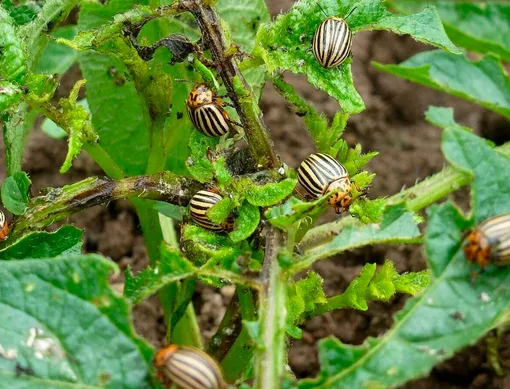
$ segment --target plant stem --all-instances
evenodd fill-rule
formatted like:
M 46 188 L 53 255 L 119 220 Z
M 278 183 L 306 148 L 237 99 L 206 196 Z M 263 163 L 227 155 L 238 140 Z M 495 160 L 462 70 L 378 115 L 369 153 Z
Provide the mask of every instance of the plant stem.
M 51 188 L 45 195 L 32 198 L 24 214 L 15 220 L 9 239 L 9 241 L 31 230 L 40 229 L 45 227 L 74 213 L 92 206 L 104 204 L 116 199 L 135 197 L 142 199 L 156 199 L 179 205 L 186 205 L 194 194 L 204 186 L 195 180 L 177 176 L 169 172 L 146 176 L 132 177 L 116 181 L 108 178 L 92 177 L 61 188 Z
M 202 32 L 202 40 L 210 51 L 218 72 L 224 83 L 229 97 L 232 101 L 242 123 L 250 150 L 258 165 L 262 168 L 280 167 L 280 163 L 272 147 L 268 132 L 262 119 L 261 114 L 252 91 L 234 62 L 234 55 L 225 55 L 228 49 L 225 45 L 224 35 L 219 18 L 208 2 L 197 0 L 181 0 L 179 4 L 181 8 L 192 13 L 196 19 Z
M 271 226 L 266 233 L 266 246 L 264 263 L 262 271 L 264 286 L 259 295 L 260 329 L 261 339 L 263 346 L 256 354 L 255 369 L 255 389 L 279 389 L 285 363 L 286 317 L 287 319 L 286 304 L 287 293 L 286 288 L 288 276 L 282 271 L 277 258 L 280 248 L 285 246 L 282 232 Z
M 438 173 L 411 187 L 388 198 L 385 204 L 390 205 L 405 202 L 408 209 L 413 212 L 419 211 L 434 203 L 463 186 L 469 184 L 473 179 L 472 175 L 452 167 L 447 167 Z M 300 243 L 300 250 L 309 249 L 320 245 L 329 241 L 343 230 L 346 226 L 359 224 L 358 220 L 348 217 L 344 217 L 337 221 L 324 224 L 309 230 Z M 495 150 L 506 156 L 510 156 L 510 142 L 496 148 Z

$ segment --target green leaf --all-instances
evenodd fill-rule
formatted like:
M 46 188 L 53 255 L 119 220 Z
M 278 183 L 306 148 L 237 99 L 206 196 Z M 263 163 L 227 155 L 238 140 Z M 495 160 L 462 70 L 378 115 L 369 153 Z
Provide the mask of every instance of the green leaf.
M 296 222 L 313 214 L 324 212 L 327 208 L 327 201 L 333 192 L 310 202 L 304 202 L 294 197 L 292 197 L 283 204 L 278 206 L 273 207 L 267 210 L 264 215 L 267 220 L 273 225 L 283 230 L 286 230 Z
M 7 175 L 10 176 L 22 170 L 22 163 L 26 140 L 31 128 L 37 117 L 35 110 L 27 111 L 27 106 L 24 102 L 12 108 L 9 113 L 1 117 L 3 124 L 3 138 L 5 146 L 5 160 L 7 167 Z
M 455 128 L 448 128 L 443 132 L 442 149 L 448 161 L 461 170 L 471 173 L 474 177 L 472 184 L 472 204 L 474 219 L 478 223 L 492 216 L 506 213 L 510 213 L 510 204 L 508 200 L 510 195 L 510 158 L 494 150 L 481 138 L 467 131 Z
M 165 202 L 160 201 L 156 201 L 154 207 L 158 212 L 166 216 L 176 220 L 178 221 L 182 221 L 183 217 L 184 208 Z
M 258 207 L 251 204 L 245 201 L 239 209 L 239 215 L 236 219 L 234 229 L 229 235 L 233 242 L 237 243 L 242 241 L 246 239 L 251 236 L 258 226 L 260 219 L 260 211 Z
M 180 280 L 193 276 L 196 268 L 185 258 L 183 258 L 178 250 L 172 249 L 163 244 L 161 250 L 161 255 L 159 260 L 154 267 L 149 266 L 134 277 L 129 267 L 126 272 L 126 280 L 124 290 L 124 295 L 130 299 L 135 305 L 149 297 L 165 286 Z
M 249 187 L 246 194 L 246 200 L 253 205 L 264 207 L 270 206 L 280 202 L 290 195 L 293 191 L 297 183 L 297 180 L 292 178 L 288 178 L 277 183 L 271 183 L 263 185 L 254 185 Z
M 259 27 L 262 23 L 268 23 L 270 20 L 270 15 L 264 0 L 238 0 L 234 1 L 228 0 L 219 0 L 216 6 L 216 9 L 221 18 L 226 21 L 230 28 L 232 40 L 241 47 L 241 50 L 247 53 L 252 53 L 256 42 L 256 34 Z M 243 74 L 246 80 L 253 90 L 255 96 L 260 97 L 266 78 L 266 70 L 263 66 L 243 71 Z
M 308 250 L 304 254 L 293 267 L 294 272 L 300 271 L 312 265 L 315 261 L 332 256 L 344 251 L 349 250 L 367 245 L 379 244 L 383 243 L 387 244 L 414 243 L 421 234 L 413 218 L 413 214 L 407 211 L 404 205 L 387 206 L 381 223 L 362 226 L 347 226 L 334 238 L 327 244 Z
M 425 114 L 425 117 L 428 122 L 436 126 L 440 127 L 444 129 L 451 127 L 462 129 L 471 130 L 466 127 L 460 125 L 455 121 L 454 116 L 454 112 L 452 108 L 429 106 Z
M 378 69 L 431 88 L 443 91 L 462 98 L 510 118 L 510 79 L 496 56 L 488 55 L 479 61 L 471 61 L 464 56 L 458 56 L 440 51 L 430 51 L 420 53 L 398 65 L 384 65 L 376 62 L 372 64 Z
M 79 52 L 78 59 L 81 70 L 87 82 L 87 99 L 92 115 L 92 122 L 101 142 L 102 147 L 115 163 L 128 175 L 144 174 L 149 156 L 149 142 L 148 131 L 149 125 L 148 112 L 136 90 L 130 75 L 126 67 L 120 60 L 109 55 L 99 54 L 91 52 Z M 103 5 L 99 3 L 87 2 L 81 4 L 78 26 L 80 31 L 96 28 L 111 21 L 115 15 L 133 7 L 134 1 L 123 1 L 115 0 Z
M 17 357 L 11 358 L 0 358 L 0 380 L 5 388 L 91 388 L 126 388 L 137 389 L 146 386 L 152 352 L 148 345 L 136 336 L 132 327 L 128 303 L 108 287 L 108 276 L 117 266 L 96 255 L 89 255 L 4 262 L 0 268 L 0 302 L 2 306 L 0 342 L 3 350 L 9 350 Z M 31 372 L 19 374 L 20 369 Z
M 440 16 L 449 38 L 457 45 L 464 47 L 468 50 L 484 54 L 491 52 L 510 62 L 510 5 L 503 2 L 487 2 L 483 3 L 469 2 L 454 2 L 446 0 L 394 0 L 390 3 L 401 12 L 410 13 L 418 12 L 426 5 L 434 5 Z
M 319 345 L 319 358 L 321 362 L 321 373 L 317 379 L 300 381 L 296 386 L 300 389 L 333 389 L 346 388 L 353 389 L 397 387 L 408 381 L 426 376 L 435 365 L 449 358 L 457 351 L 474 343 L 488 331 L 502 322 L 506 316 L 510 307 L 510 290 L 507 286 L 510 279 L 510 268 L 490 268 L 488 272 L 480 273 L 475 282 L 471 281 L 472 266 L 466 260 L 460 247 L 462 231 L 466 222 L 457 218 L 458 223 L 450 218 L 456 212 L 450 202 L 433 208 L 429 214 L 429 229 L 436 231 L 449 227 L 448 232 L 459 238 L 455 243 L 458 249 L 446 250 L 440 246 L 436 251 L 436 244 L 441 242 L 439 238 L 427 239 L 427 250 L 429 263 L 442 265 L 435 267 L 440 273 L 433 274 L 429 287 L 419 296 L 409 300 L 403 310 L 396 315 L 394 324 L 384 336 L 374 339 L 368 339 L 362 346 L 353 346 L 345 345 L 332 338 L 321 341 Z
M 0 79 L 14 82 L 20 84 L 24 81 L 27 71 L 25 52 L 20 38 L 11 18 L 4 8 L 0 6 L 0 46 L 2 50 L 0 54 Z
M 183 226 L 181 240 L 186 254 L 188 258 L 192 259 L 196 266 L 201 265 L 209 261 L 214 261 L 223 263 L 224 267 L 228 269 L 232 263 L 236 260 L 241 251 L 226 235 L 212 232 L 194 225 L 187 224 Z
M 16 85 L 8 81 L 0 81 L 0 113 L 4 112 L 8 110 L 15 105 L 19 103 L 22 97 L 22 90 Z
M 32 232 L 6 247 L 0 250 L 0 260 L 30 259 L 51 258 L 62 256 L 66 256 L 77 255 L 81 253 L 83 231 L 75 227 L 67 225 L 62 227 L 53 233 L 41 231 Z
M 38 62 L 37 67 L 37 72 L 52 74 L 57 73 L 61 75 L 65 73 L 73 64 L 77 58 L 77 52 L 74 50 L 68 47 L 50 40 L 44 49 Z M 71 40 L 77 34 L 77 28 L 73 25 L 66 26 L 63 26 L 57 29 L 52 35 L 56 38 L 63 38 Z
M 206 213 L 207 217 L 214 223 L 219 225 L 223 223 L 235 208 L 237 203 L 229 197 L 226 197 L 221 200 L 217 202 L 214 206 L 207 210 Z
M 323 280 L 316 272 L 309 272 L 306 277 L 296 282 L 291 283 L 288 287 L 288 297 L 286 305 L 288 314 L 287 319 L 287 325 L 292 329 L 296 323 L 298 318 L 306 312 L 313 310 L 317 304 L 324 304 L 328 302 L 323 290 Z M 289 334 L 296 338 L 295 334 Z
M 28 23 L 34 19 L 41 8 L 37 2 L 33 1 L 27 1 L 16 5 L 12 4 L 10 0 L 6 0 L 2 2 L 2 6 L 9 12 L 9 15 L 17 25 L 23 25 Z
M 407 16 L 394 15 L 386 11 L 382 1 L 376 0 L 356 1 L 352 0 L 324 1 L 318 8 L 316 0 L 303 0 L 295 4 L 288 13 L 278 17 L 274 23 L 262 26 L 257 35 L 257 46 L 253 53 L 263 59 L 270 73 L 278 69 L 287 70 L 299 74 L 305 74 L 312 85 L 327 92 L 331 96 L 338 100 L 344 112 L 349 113 L 357 113 L 365 109 L 362 99 L 354 88 L 350 62 L 349 60 L 338 68 L 328 70 L 323 68 L 315 59 L 309 49 L 315 29 L 326 16 L 345 17 L 350 11 L 354 10 L 347 20 L 354 33 L 365 30 L 389 30 L 399 34 L 409 34 L 417 40 L 454 52 L 459 52 L 446 35 L 436 12 L 432 9 L 428 8 L 419 14 Z
M 67 137 L 67 133 L 60 127 L 49 118 L 45 118 L 41 124 L 41 128 L 43 132 L 52 138 L 57 139 L 61 139 Z M 91 113 L 86 99 L 82 99 L 75 104 L 84 108 L 86 112 Z
M 31 182 L 26 173 L 22 172 L 18 172 L 13 175 L 6 178 L 2 185 L 1 190 L 2 203 L 9 211 L 16 215 L 21 215 L 24 213 L 29 201 L 28 192 Z
M 189 173 L 197 180 L 204 183 L 212 180 L 214 173 L 214 167 L 208 157 L 215 148 L 219 141 L 219 139 L 206 136 L 197 131 L 193 131 L 189 139 L 189 147 L 191 150 L 191 155 L 186 162 Z

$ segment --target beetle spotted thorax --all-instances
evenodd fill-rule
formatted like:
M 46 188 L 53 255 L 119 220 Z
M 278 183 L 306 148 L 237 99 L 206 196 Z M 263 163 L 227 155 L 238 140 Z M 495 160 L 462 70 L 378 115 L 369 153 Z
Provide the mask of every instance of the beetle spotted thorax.
M 339 192 L 332 195 L 330 197 L 328 200 L 328 204 L 335 209 L 335 213 L 340 213 L 348 210 L 353 201 L 352 194 L 352 187 L 350 179 L 347 177 L 341 177 L 331 182 L 324 190 L 323 194 L 333 191 L 338 190 Z

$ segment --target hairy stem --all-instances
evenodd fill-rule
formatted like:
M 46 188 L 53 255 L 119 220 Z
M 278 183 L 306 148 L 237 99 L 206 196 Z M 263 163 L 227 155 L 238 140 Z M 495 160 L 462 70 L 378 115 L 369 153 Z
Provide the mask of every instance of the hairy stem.
M 228 55 L 223 32 L 219 18 L 208 2 L 197 0 L 181 0 L 179 4 L 182 8 L 192 13 L 196 19 L 202 32 L 202 38 L 205 45 L 210 51 L 218 73 L 223 81 L 229 96 L 238 114 L 246 135 L 250 150 L 258 165 L 263 168 L 271 168 L 280 166 L 278 158 L 273 150 L 271 142 L 253 93 L 236 65 L 233 55 Z
M 262 276 L 264 284 L 259 296 L 260 328 L 261 340 L 264 346 L 256 353 L 255 370 L 256 376 L 254 388 L 259 389 L 279 389 L 285 363 L 285 342 L 286 338 L 285 332 L 287 313 L 285 308 L 287 295 L 286 287 L 287 281 L 287 275 L 282 271 L 277 258 L 280 249 L 285 246 L 283 233 L 272 226 L 266 230 L 266 248 Z

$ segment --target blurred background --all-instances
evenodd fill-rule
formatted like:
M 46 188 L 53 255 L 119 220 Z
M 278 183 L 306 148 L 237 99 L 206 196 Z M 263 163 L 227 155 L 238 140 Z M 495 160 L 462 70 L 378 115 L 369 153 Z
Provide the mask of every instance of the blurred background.
M 353 70 L 356 86 L 366 104 L 367 110 L 349 119 L 344 139 L 352 146 L 360 142 L 365 152 L 375 150 L 380 153 L 366 168 L 377 174 L 368 197 L 389 196 L 442 169 L 445 163 L 440 148 L 441 129 L 429 125 L 424 119 L 424 113 L 429 105 L 454 107 L 457 121 L 474 129 L 478 134 L 499 144 L 510 140 L 510 125 L 503 117 L 461 100 L 377 71 L 370 65 L 373 60 L 383 63 L 398 63 L 427 48 L 411 39 L 384 32 L 362 32 L 355 36 L 353 46 Z M 371 302 L 366 313 L 347 309 L 318 317 L 305 324 L 303 340 L 291 342 L 290 365 L 298 377 L 314 376 L 318 370 L 315 342 L 331 334 L 346 343 L 360 344 L 369 336 L 379 336 L 391 326 L 393 314 L 402 308 L 406 298 L 398 296 L 389 303 Z M 85 230 L 85 251 L 98 252 L 111 258 L 124 270 L 129 263 L 135 273 L 147 266 L 148 258 L 135 211 L 127 200 L 112 203 L 105 207 L 96 207 L 75 215 L 65 221 Z M 39 119 L 29 138 L 22 169 L 30 174 L 33 183 L 32 194 L 47 186 L 60 186 L 102 173 L 96 164 L 83 152 L 75 162 L 70 172 L 64 175 L 58 173 L 67 151 L 66 139 L 55 140 L 42 133 Z M 493 389 L 510 388 L 510 375 L 499 377 L 487 361 L 485 339 L 432 370 L 431 376 L 405 385 L 401 389 Z M 367 262 L 382 264 L 386 258 L 394 261 L 399 272 L 416 271 L 426 268 L 421 247 L 393 247 L 368 248 L 316 263 L 313 268 L 325 278 L 325 289 L 328 294 L 340 294 Z M 268 83 L 264 90 L 261 106 L 276 149 L 283 161 L 292 167 L 297 167 L 302 159 L 316 149 L 301 120 Z M 201 285 L 193 300 L 206 341 L 213 334 L 234 291 L 233 287 L 225 287 L 220 292 Z M 156 296 L 135 307 L 134 317 L 137 332 L 157 347 L 164 343 L 165 333 L 162 313 Z M 340 108 L 335 100 L 310 86 L 302 76 L 286 75 L 285 80 L 293 84 L 302 96 L 331 118 Z M 58 97 L 66 96 L 74 82 L 82 77 L 75 64 L 63 77 Z M 502 366 L 510 369 L 510 336 L 504 336 L 499 349 Z M 266 0 L 272 16 L 291 8 L 292 0 Z M 454 198 L 465 210 L 469 209 L 469 192 L 462 189 Z M 122 274 L 111 282 L 122 288 L 123 278 Z M 5 171 L 0 171 L 0 180 L 5 179 Z M 0 155 L 3 160 L 3 142 Z M 326 217 L 336 217 L 332 212 Z

